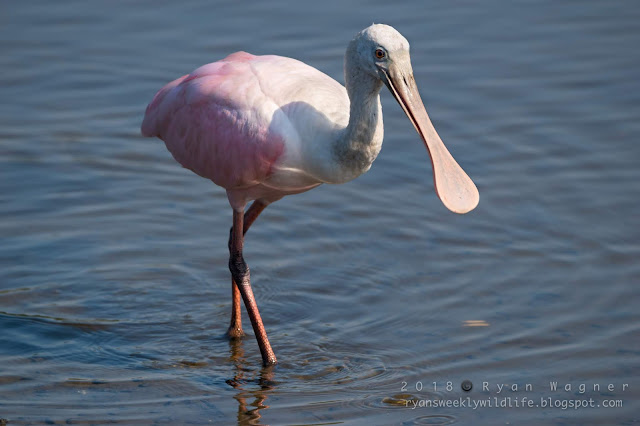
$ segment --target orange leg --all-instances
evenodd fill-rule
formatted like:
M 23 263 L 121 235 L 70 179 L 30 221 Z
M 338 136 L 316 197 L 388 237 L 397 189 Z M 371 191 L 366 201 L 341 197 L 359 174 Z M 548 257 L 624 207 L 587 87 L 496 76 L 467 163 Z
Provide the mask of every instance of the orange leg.
M 236 282 L 235 275 L 232 269 L 231 280 L 231 295 L 232 299 L 231 320 L 227 334 L 232 339 L 243 337 L 244 333 L 242 330 L 242 317 L 240 311 L 240 299 L 243 297 Z M 249 228 L 267 206 L 268 205 L 258 201 L 254 201 L 246 212 L 242 218 L 242 224 L 237 224 L 237 215 L 234 211 L 234 225 L 231 229 L 229 239 L 229 251 L 233 259 L 233 255 L 238 249 L 236 244 L 236 250 L 232 250 L 232 245 L 237 241 L 234 241 L 234 227 L 238 229 L 242 229 L 242 237 L 246 234 Z M 255 308 L 259 322 L 263 324 L 258 312 L 258 308 L 254 300 L 252 304 Z M 270 350 L 269 342 L 266 338 L 266 333 L 263 326 L 262 329 L 266 343 Z M 240 243 L 240 257 L 242 257 L 242 247 L 244 243 L 244 238 L 242 238 Z M 251 317 L 251 312 L 247 309 L 255 330 L 254 318 Z M 251 292 L 251 297 L 253 300 L 253 294 L 249 283 L 249 292 Z M 275 356 L 271 350 L 273 360 L 275 360 Z M 248 267 L 247 270 L 247 282 L 248 280 Z M 269 362 L 269 364 L 275 364 L 275 362 Z M 258 337 L 258 331 L 255 336 Z M 233 260 L 231 258 L 230 265 Z M 263 362 L 264 360 L 264 352 L 263 354 Z M 259 344 L 261 339 L 258 339 Z
M 278 363 L 270 344 L 251 288 L 249 267 L 244 260 L 243 253 L 244 231 L 243 232 L 244 216 L 243 212 L 234 210 L 233 217 L 233 225 L 229 250 L 230 254 L 229 267 L 235 283 L 242 297 L 252 325 L 261 353 L 264 366 Z
M 241 312 L 241 295 L 232 277 L 232 307 L 231 318 L 229 327 L 227 331 L 227 336 L 232 339 L 242 338 L 244 334 L 242 327 Z
M 241 295 L 232 275 L 232 308 L 231 319 L 227 334 L 232 339 L 244 337 L 244 333 L 242 328 L 241 311 Z M 244 236 L 252 224 L 259 215 L 266 207 L 268 205 L 258 201 L 254 201 L 244 215 L 243 230 L 243 236 Z M 230 232 L 229 249 L 231 246 L 231 241 L 233 228 L 231 228 Z

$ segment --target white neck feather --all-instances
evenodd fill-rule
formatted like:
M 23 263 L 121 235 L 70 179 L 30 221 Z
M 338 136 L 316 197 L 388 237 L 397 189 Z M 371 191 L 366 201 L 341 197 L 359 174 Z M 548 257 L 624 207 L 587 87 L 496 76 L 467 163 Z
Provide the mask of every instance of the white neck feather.
M 333 146 L 333 158 L 340 166 L 345 176 L 346 180 L 350 180 L 360 175 L 368 170 L 380 151 L 383 137 L 383 130 L 382 111 L 379 94 L 383 82 L 360 68 L 356 56 L 356 45 L 353 41 L 348 47 L 345 56 L 345 83 L 350 102 L 350 110 L 349 123 Z

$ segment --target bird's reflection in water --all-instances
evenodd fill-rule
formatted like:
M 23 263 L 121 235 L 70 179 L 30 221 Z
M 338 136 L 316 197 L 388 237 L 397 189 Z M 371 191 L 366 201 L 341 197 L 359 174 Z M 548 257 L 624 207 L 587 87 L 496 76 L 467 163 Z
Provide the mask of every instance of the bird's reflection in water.
M 274 366 L 268 366 L 261 369 L 257 384 L 259 388 L 255 390 L 246 390 L 242 387 L 252 379 L 245 377 L 253 371 L 244 367 L 245 361 L 245 357 L 243 343 L 242 339 L 230 339 L 230 357 L 235 365 L 235 376 L 225 382 L 238 391 L 234 397 L 238 403 L 238 424 L 249 422 L 256 425 L 262 417 L 260 411 L 269 408 L 265 403 L 269 394 L 275 389 L 274 374 Z M 253 401 L 247 404 L 247 399 L 253 398 Z

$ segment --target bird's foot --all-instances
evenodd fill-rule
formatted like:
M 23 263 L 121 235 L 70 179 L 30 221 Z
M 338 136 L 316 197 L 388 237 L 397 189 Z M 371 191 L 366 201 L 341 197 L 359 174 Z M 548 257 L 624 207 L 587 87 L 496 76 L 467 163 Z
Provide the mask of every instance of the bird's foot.
M 226 336 L 231 340 L 241 339 L 241 338 L 245 337 L 245 334 L 242 328 L 242 327 L 233 326 L 229 326 L 229 327 L 226 333 Z
M 266 360 L 263 356 L 263 367 L 268 367 L 273 366 L 277 364 L 277 360 L 275 357 L 275 355 L 271 356 L 273 357 L 267 357 Z

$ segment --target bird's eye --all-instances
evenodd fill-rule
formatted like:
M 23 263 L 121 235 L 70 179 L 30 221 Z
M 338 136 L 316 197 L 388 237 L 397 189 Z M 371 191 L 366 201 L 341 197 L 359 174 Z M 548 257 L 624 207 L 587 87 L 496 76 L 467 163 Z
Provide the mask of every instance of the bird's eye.
M 385 58 L 386 56 L 386 52 L 382 49 L 376 49 L 375 54 L 376 58 L 381 59 Z

